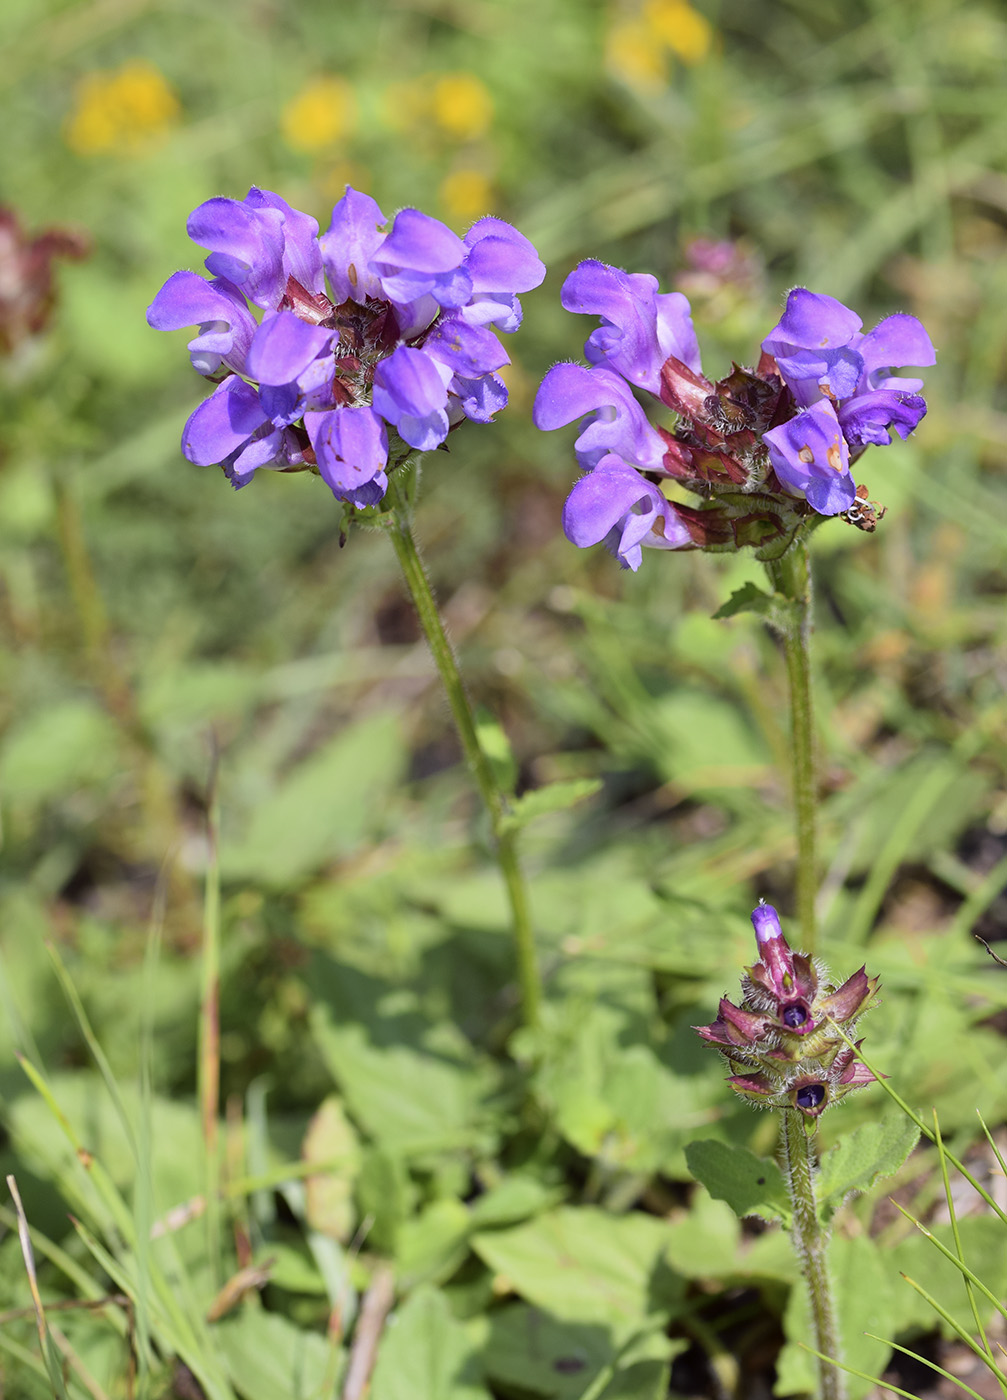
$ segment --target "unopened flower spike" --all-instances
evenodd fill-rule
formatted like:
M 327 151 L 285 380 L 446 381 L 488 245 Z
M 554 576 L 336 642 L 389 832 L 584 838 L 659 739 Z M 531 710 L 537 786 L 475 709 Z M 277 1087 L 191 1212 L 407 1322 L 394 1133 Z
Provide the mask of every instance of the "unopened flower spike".
M 205 263 L 210 280 L 185 269 L 169 278 L 148 310 L 148 323 L 157 330 L 198 327 L 189 349 L 194 369 L 217 383 L 214 391 L 191 415 L 183 430 L 182 453 L 197 465 L 219 464 L 236 488 L 247 484 L 257 469 L 318 472 L 337 498 L 357 506 L 375 505 L 387 492 L 388 472 L 411 453 L 436 449 L 462 421 L 488 422 L 507 402 L 507 390 L 497 372 L 510 361 L 495 332 L 515 330 L 521 321 L 519 294 L 540 284 L 546 271 L 530 242 L 512 226 L 494 217 L 480 218 L 463 237 L 417 209 L 402 209 L 390 224 L 374 199 L 349 187 L 334 209 L 327 231 L 274 193 L 253 187 L 242 201 L 219 196 L 194 210 L 186 225 L 193 241 L 210 251 Z
M 696 1028 L 699 1035 L 722 1053 L 731 1072 L 728 1081 L 735 1092 L 760 1107 L 796 1110 L 812 1120 L 852 1091 L 873 1081 L 874 1077 L 836 1031 L 837 1025 L 852 1040 L 859 1017 L 872 1005 L 879 983 L 861 968 L 837 987 L 820 961 L 791 949 L 783 933 L 776 909 L 762 902 L 752 913 L 759 959 L 742 973 L 740 1005 L 722 997 L 716 1019 L 709 1025 Z
M 852 471 L 867 446 L 889 444 L 892 432 L 907 438 L 927 412 L 920 379 L 899 377 L 893 367 L 933 365 L 936 353 L 922 324 L 909 314 L 890 315 L 865 335 L 860 317 L 832 297 L 798 288 L 790 292 L 783 317 L 763 341 L 755 368 L 738 367 L 716 383 L 704 376 L 689 303 L 682 293 L 659 293 L 657 279 L 587 260 L 570 273 L 560 295 L 565 309 L 600 318 L 583 347 L 589 365 L 562 363 L 551 368 L 540 386 L 534 412 L 536 425 L 547 431 L 577 422 L 576 456 L 584 473 L 567 500 L 562 523 L 569 539 L 581 548 L 603 542 L 625 568 L 639 569 L 643 548 L 723 550 L 754 545 L 764 561 L 779 558 L 814 517 L 839 516 L 862 530 L 873 531 L 885 513 Z M 667 427 L 653 423 L 637 394 L 657 399 L 677 416 Z M 660 486 L 663 480 L 674 481 L 698 498 L 695 506 L 667 499 Z

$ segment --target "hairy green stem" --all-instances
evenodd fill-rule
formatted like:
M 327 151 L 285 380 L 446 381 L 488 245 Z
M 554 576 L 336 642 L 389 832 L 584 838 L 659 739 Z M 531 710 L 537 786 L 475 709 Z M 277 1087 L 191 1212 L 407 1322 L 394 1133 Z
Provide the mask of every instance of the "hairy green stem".
M 799 539 L 782 559 L 768 563 L 766 567 L 774 589 L 791 602 L 790 617 L 780 630 L 786 665 L 790 703 L 791 773 L 797 848 L 795 888 L 796 908 L 804 950 L 814 954 L 816 939 L 815 903 L 817 891 L 817 793 L 814 722 L 810 651 L 812 586 L 807 543 Z
M 516 846 L 517 832 L 507 826 L 507 803 L 478 739 L 474 718 L 451 643 L 448 638 L 411 527 L 411 511 L 396 472 L 389 491 L 391 509 L 382 519 L 388 528 L 399 563 L 440 676 L 465 755 L 490 820 L 497 859 L 505 885 L 510 908 L 524 1023 L 531 1028 L 538 1025 L 541 1001 L 541 986 L 527 893 Z
M 826 1357 L 839 1361 L 839 1341 L 832 1293 L 827 1264 L 827 1234 L 819 1220 L 814 1182 L 813 1136 L 809 1134 L 804 1116 L 792 1108 L 782 1111 L 781 1138 L 783 1167 L 793 1212 L 793 1241 L 807 1288 L 816 1349 Z M 820 1400 L 844 1400 L 845 1386 L 843 1374 L 838 1367 L 819 1357 Z

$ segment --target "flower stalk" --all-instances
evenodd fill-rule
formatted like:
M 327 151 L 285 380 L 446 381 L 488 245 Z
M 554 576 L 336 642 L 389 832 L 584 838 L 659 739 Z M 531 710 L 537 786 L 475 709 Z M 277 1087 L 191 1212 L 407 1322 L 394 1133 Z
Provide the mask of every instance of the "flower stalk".
M 527 891 L 517 852 L 517 832 L 507 824 L 507 798 L 501 790 L 490 763 L 479 742 L 474 718 L 452 645 L 448 637 L 412 529 L 412 512 L 405 484 L 409 475 L 406 462 L 391 473 L 387 501 L 390 508 L 377 518 L 388 530 L 407 586 L 439 674 L 466 759 L 489 819 L 496 857 L 505 886 L 510 910 L 524 1025 L 534 1029 L 539 1023 L 542 993 Z
M 795 1251 L 800 1261 L 809 1299 L 815 1344 L 819 1356 L 820 1400 L 844 1400 L 846 1388 L 842 1371 L 827 1358 L 839 1359 L 839 1340 L 827 1258 L 827 1232 L 821 1225 L 815 1191 L 815 1168 L 813 1158 L 815 1127 L 799 1112 L 785 1108 L 781 1115 L 781 1160 L 793 1212 L 792 1234 Z
M 802 943 L 813 954 L 816 944 L 817 845 L 817 790 L 814 717 L 810 651 L 811 629 L 812 584 L 807 542 L 799 536 L 791 549 L 778 560 L 767 561 L 766 569 L 775 591 L 792 603 L 785 620 L 777 624 L 784 652 L 789 695 L 791 776 L 796 842 L 795 898 Z

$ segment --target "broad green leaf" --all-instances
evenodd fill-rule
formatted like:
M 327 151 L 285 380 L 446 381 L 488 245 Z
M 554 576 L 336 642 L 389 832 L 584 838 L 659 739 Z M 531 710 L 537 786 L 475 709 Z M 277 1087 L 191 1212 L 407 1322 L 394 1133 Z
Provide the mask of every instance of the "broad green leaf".
M 684 1297 L 684 1281 L 666 1265 L 667 1229 L 665 1223 L 639 1213 L 615 1216 L 594 1207 L 564 1207 L 509 1230 L 477 1234 L 472 1246 L 486 1264 L 526 1300 L 564 1320 L 606 1325 L 620 1338 L 649 1324 L 662 1325 Z
M 325 1007 L 315 1006 L 312 1022 L 321 1054 L 340 1085 L 344 1101 L 356 1121 L 381 1145 L 394 1153 L 442 1152 L 485 1144 L 492 1132 L 486 1100 L 497 1078 L 489 1064 L 462 1064 L 452 1059 L 406 1045 L 377 1046 L 371 1042 L 363 1025 L 335 1025 Z
M 331 1393 L 342 1363 L 340 1352 L 319 1333 L 301 1329 L 279 1313 L 267 1313 L 259 1305 L 247 1304 L 237 1316 L 225 1319 L 213 1327 L 211 1333 L 226 1358 L 233 1383 L 244 1400 L 313 1400 L 323 1393 Z
M 350 854 L 378 826 L 389 795 L 404 769 L 406 754 L 400 721 L 395 714 L 385 711 L 353 723 L 295 768 L 272 795 L 263 798 L 257 805 L 245 838 L 237 843 L 225 841 L 221 855 L 222 870 L 228 878 L 251 877 L 268 884 L 283 885 L 295 881 L 319 865 Z
M 390 1318 L 381 1342 L 368 1400 L 490 1400 L 482 1381 L 471 1338 L 465 1326 L 454 1318 L 445 1295 L 433 1287 L 423 1286 L 415 1291 Z
M 306 1219 L 311 1228 L 345 1242 L 352 1232 L 354 1219 L 352 1196 L 354 1183 L 360 1168 L 360 1144 L 355 1130 L 346 1116 L 341 1100 L 334 1094 L 325 1099 L 310 1121 L 302 1146 L 302 1156 L 306 1161 L 324 1164 L 324 1170 L 306 1179 Z
M 667 1393 L 668 1358 L 682 1345 L 653 1332 L 619 1352 L 608 1329 L 599 1324 L 562 1320 L 525 1303 L 509 1305 L 491 1315 L 491 1328 L 484 1361 L 488 1376 L 510 1390 L 556 1400 L 578 1400 L 593 1386 L 602 1371 L 610 1367 L 615 1372 L 599 1394 L 599 1400 L 663 1400 Z
M 905 1161 L 919 1140 L 919 1129 L 904 1114 L 892 1114 L 877 1122 L 865 1123 L 843 1138 L 822 1157 L 818 1184 L 819 1200 L 827 1218 L 836 1212 L 849 1192 L 867 1192 L 880 1178 L 892 1175 Z
M 886 1346 L 864 1335 L 868 1331 L 882 1337 L 892 1337 L 895 1323 L 895 1285 L 898 1280 L 887 1253 L 883 1254 L 868 1236 L 847 1237 L 837 1236 L 829 1244 L 829 1266 L 838 1315 L 842 1360 L 873 1377 L 883 1372 L 890 1352 Z M 787 1341 L 777 1362 L 777 1378 L 774 1394 L 782 1396 L 816 1389 L 818 1360 L 795 1343 L 816 1345 L 811 1328 L 807 1290 L 802 1281 L 794 1282 L 783 1322 Z M 847 1376 L 848 1400 L 860 1400 L 872 1390 L 871 1382 Z
M 667 1259 L 683 1277 L 708 1279 L 727 1276 L 735 1271 L 741 1234 L 738 1218 L 729 1206 L 722 1201 L 714 1199 L 701 1187 L 694 1194 L 687 1214 L 668 1225 Z
M 38 801 L 72 794 L 79 787 L 102 780 L 114 772 L 118 761 L 119 741 L 115 724 L 98 706 L 87 699 L 59 702 L 30 715 L 5 737 L 0 757 L 0 781 L 6 798 Z
M 555 782 L 526 793 L 514 801 L 506 820 L 508 826 L 518 828 L 541 816 L 564 810 L 593 795 L 602 788 L 601 779 L 588 778 Z
M 534 1177 L 513 1175 L 506 1178 L 477 1199 L 472 1205 L 470 1211 L 472 1222 L 475 1228 L 495 1227 L 516 1224 L 558 1203 L 556 1191 L 551 1190 Z
M 706 1138 L 686 1146 L 686 1160 L 690 1171 L 715 1199 L 724 1200 L 738 1216 L 757 1215 L 767 1219 L 789 1220 L 790 1209 L 782 1173 L 774 1161 L 758 1157 L 747 1149 Z
M 433 1202 L 418 1215 L 403 1222 L 398 1232 L 396 1242 L 396 1273 L 399 1287 L 407 1292 L 421 1282 L 440 1282 L 449 1277 L 463 1261 L 467 1253 L 467 1240 L 472 1227 L 471 1213 L 458 1199 L 449 1197 Z

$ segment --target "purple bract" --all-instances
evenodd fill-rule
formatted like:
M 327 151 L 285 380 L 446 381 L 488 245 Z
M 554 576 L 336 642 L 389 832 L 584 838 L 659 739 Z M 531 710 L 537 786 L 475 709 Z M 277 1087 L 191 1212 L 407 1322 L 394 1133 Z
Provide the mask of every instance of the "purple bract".
M 510 332 L 521 323 L 520 294 L 540 284 L 546 271 L 529 241 L 513 227 L 495 218 L 480 219 L 462 239 L 441 223 L 416 209 L 401 210 L 390 227 L 374 199 L 350 188 L 333 209 L 329 228 L 319 236 L 318 223 L 271 192 L 252 188 L 242 202 L 220 196 L 195 209 L 186 226 L 192 239 L 211 251 L 205 262 L 211 281 L 184 270 L 167 279 L 148 311 L 148 324 L 159 330 L 199 327 L 188 348 L 194 369 L 220 382 L 185 425 L 181 447 L 188 460 L 201 465 L 220 464 L 235 486 L 245 485 L 256 469 L 317 470 L 338 498 L 359 506 L 375 505 L 386 491 L 391 431 L 403 446 L 398 458 L 437 447 L 464 418 L 487 423 L 508 399 L 497 371 L 510 361 L 491 327 Z

